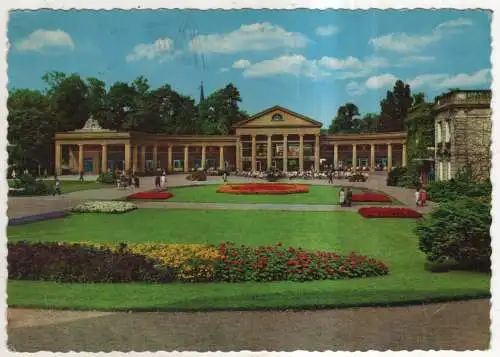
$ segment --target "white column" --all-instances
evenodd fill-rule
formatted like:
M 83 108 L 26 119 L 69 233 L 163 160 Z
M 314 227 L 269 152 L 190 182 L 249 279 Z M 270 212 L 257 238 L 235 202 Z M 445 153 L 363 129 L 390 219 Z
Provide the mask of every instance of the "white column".
M 376 165 L 375 154 L 375 145 L 373 144 L 371 144 L 370 159 L 370 166 L 373 170 L 374 169 Z
M 269 135 L 267 137 L 267 167 L 269 170 L 272 166 L 272 137 L 273 136 Z
M 202 160 L 201 166 L 204 170 L 206 167 L 206 145 L 202 145 L 202 157 L 201 162 Z
M 283 137 L 283 171 L 286 172 L 287 172 L 288 166 L 288 147 L 287 134 L 284 134 Z
M 388 164 L 387 163 L 389 172 L 392 168 L 392 145 L 390 142 L 387 147 L 388 147 Z
M 84 169 L 84 146 L 83 144 L 79 144 L 79 173 L 83 171 Z
M 315 137 L 315 171 L 319 172 L 320 166 L 320 137 L 321 136 L 317 135 Z
M 184 147 L 184 170 L 185 172 L 189 172 L 189 165 L 188 161 L 189 157 L 189 147 L 190 146 L 186 145 Z
M 108 160 L 108 149 L 107 144 L 103 144 L 101 145 L 102 149 L 102 153 L 101 166 L 102 166 L 101 171 L 102 173 L 106 173 L 108 170 L 107 162 Z
M 61 161 L 62 157 L 61 148 L 61 144 L 57 143 L 56 142 L 55 149 L 55 173 L 56 175 L 60 175 L 61 173 Z
M 219 168 L 221 169 L 225 169 L 224 158 L 224 146 L 220 146 L 219 149 Z
M 303 138 L 304 140 L 303 134 L 299 134 L 299 171 L 303 172 L 304 170 L 304 147 Z
M 256 171 L 256 136 L 254 135 L 252 135 L 252 155 L 251 159 L 252 165 L 252 171 Z
M 405 167 L 407 166 L 407 156 L 406 145 L 407 144 L 403 143 L 402 148 L 402 166 Z
M 336 168 L 338 164 L 338 144 L 334 144 L 334 167 Z

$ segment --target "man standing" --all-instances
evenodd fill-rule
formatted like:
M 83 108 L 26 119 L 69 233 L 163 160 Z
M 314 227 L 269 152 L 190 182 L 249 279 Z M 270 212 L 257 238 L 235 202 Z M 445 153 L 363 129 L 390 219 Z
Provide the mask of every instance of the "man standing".
M 56 194 L 56 193 L 60 195 L 61 195 L 60 182 L 60 180 L 58 176 L 56 174 L 55 179 L 55 184 L 53 194 L 54 197 Z

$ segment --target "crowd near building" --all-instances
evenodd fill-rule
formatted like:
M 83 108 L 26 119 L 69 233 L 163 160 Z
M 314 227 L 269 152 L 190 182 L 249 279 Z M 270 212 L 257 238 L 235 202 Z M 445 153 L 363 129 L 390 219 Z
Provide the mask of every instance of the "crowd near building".
M 96 174 L 113 170 L 144 172 L 161 168 L 169 172 L 188 172 L 201 169 L 211 169 L 235 172 L 259 172 L 275 169 L 284 172 L 319 172 L 334 168 L 348 168 L 354 170 L 390 170 L 395 167 L 407 167 L 407 132 L 342 133 L 330 134 L 321 132 L 322 123 L 280 106 L 273 106 L 234 125 L 234 135 L 219 136 L 215 135 L 171 135 L 134 132 L 119 132 L 101 128 L 96 119 L 90 118 L 82 129 L 69 132 L 55 133 L 55 163 L 56 173 L 60 174 L 66 171 Z M 454 91 L 437 98 L 435 105 L 435 146 L 430 161 L 435 162 L 436 179 L 450 179 L 470 155 L 489 154 L 491 138 L 491 91 Z

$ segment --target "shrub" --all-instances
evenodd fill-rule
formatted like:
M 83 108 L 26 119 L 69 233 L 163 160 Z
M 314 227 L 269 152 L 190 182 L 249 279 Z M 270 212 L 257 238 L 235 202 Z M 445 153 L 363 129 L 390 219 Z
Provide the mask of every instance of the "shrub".
M 406 208 L 384 207 L 363 207 L 358 209 L 358 213 L 365 218 L 421 218 L 422 214 L 414 210 Z
M 17 190 L 9 190 L 9 195 L 14 196 L 39 196 L 48 194 L 51 191 L 49 186 L 42 180 L 38 180 L 29 174 L 23 174 L 11 182 L 10 186 Z
M 352 253 L 346 256 L 342 256 L 331 252 L 308 252 L 301 249 L 285 248 L 281 245 L 252 248 L 243 246 L 237 247 L 230 243 L 222 243 L 219 248 L 222 257 L 215 267 L 217 280 L 229 282 L 254 281 L 273 281 L 284 280 L 299 281 L 354 278 L 384 275 L 388 273 L 388 269 L 382 262 Z
M 104 184 L 115 184 L 117 178 L 114 172 L 108 172 L 104 173 L 101 173 L 98 178 L 97 181 Z
M 119 201 L 86 201 L 79 204 L 71 209 L 72 212 L 87 213 L 125 213 L 138 208 L 134 203 Z
M 407 170 L 406 168 L 402 167 L 396 167 L 391 170 L 388 174 L 387 179 L 387 186 L 400 186 L 406 174 Z
M 355 202 L 391 202 L 390 198 L 384 194 L 380 193 L 366 192 L 362 192 L 364 193 L 354 194 L 352 196 L 352 201 Z
M 127 195 L 127 199 L 134 200 L 155 200 L 168 199 L 172 197 L 173 195 L 172 193 L 164 191 L 146 191 L 144 192 L 140 192 L 132 194 L 128 196 Z
M 207 179 L 207 175 L 205 171 L 204 170 L 195 172 L 194 173 L 187 176 L 186 179 L 192 181 L 206 181 Z
M 490 213 L 491 205 L 472 198 L 462 198 L 456 201 L 443 203 L 416 227 L 416 232 L 419 237 L 419 248 L 427 255 L 427 259 L 431 262 L 441 262 L 447 259 L 453 259 L 461 267 L 474 270 L 488 270 L 490 266 L 491 244 L 490 228 L 492 219 Z
M 351 182 L 365 182 L 366 180 L 365 176 L 361 174 L 355 174 L 350 177 L 349 177 L 348 181 Z
M 41 243 L 30 244 L 25 242 L 8 243 L 8 273 L 9 279 L 18 280 L 40 280 L 77 283 L 114 283 L 140 281 L 147 282 L 171 282 L 175 277 L 175 271 L 169 268 L 159 269 L 144 256 L 127 252 L 112 251 L 107 249 L 99 249 L 79 246 L 75 244 Z

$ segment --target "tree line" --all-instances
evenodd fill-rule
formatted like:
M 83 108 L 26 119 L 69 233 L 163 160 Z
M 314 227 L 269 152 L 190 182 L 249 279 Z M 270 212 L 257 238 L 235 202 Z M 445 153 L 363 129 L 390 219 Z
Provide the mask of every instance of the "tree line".
M 406 129 L 405 124 L 405 120 L 411 107 L 424 101 L 424 93 L 418 93 L 412 96 L 410 86 L 402 81 L 397 79 L 392 91 L 387 91 L 386 96 L 380 102 L 380 113 L 368 113 L 361 117 L 358 107 L 353 103 L 346 103 L 338 108 L 336 117 L 333 119 L 328 131 L 330 133 L 350 133 L 373 132 L 392 132 L 403 131 Z
M 90 116 L 96 119 L 103 128 L 121 131 L 139 131 L 148 133 L 223 135 L 230 134 L 234 123 L 248 118 L 248 114 L 238 107 L 242 100 L 238 89 L 231 83 L 212 93 L 206 98 L 200 96 L 199 102 L 174 90 L 167 84 L 153 89 L 146 78 L 140 76 L 131 82 L 116 82 L 106 89 L 106 83 L 95 77 L 83 78 L 77 74 L 68 74 L 60 72 L 48 72 L 42 78 L 47 87 L 43 90 L 25 89 L 10 89 L 7 103 L 8 109 L 8 141 L 12 145 L 9 149 L 9 164 L 24 168 L 35 169 L 39 166 L 51 170 L 54 155 L 53 140 L 56 132 L 68 131 L 82 128 Z
M 242 99 L 239 90 L 231 83 L 220 89 L 215 91 L 205 98 L 201 90 L 199 102 L 176 91 L 168 84 L 153 89 L 146 78 L 140 76 L 129 83 L 118 81 L 107 88 L 105 82 L 95 77 L 82 78 L 79 74 L 70 74 L 54 71 L 45 74 L 42 78 L 46 86 L 44 90 L 26 89 L 10 89 L 7 104 L 9 112 L 8 117 L 8 142 L 14 146 L 9 147 L 9 164 L 24 168 L 35 169 L 40 166 L 51 171 L 54 153 L 53 139 L 56 132 L 69 131 L 82 128 L 90 116 L 96 119 L 103 128 L 120 131 L 138 131 L 151 133 L 209 135 L 227 135 L 233 133 L 233 124 L 248 118 L 249 114 L 239 108 Z M 411 95 L 410 86 L 398 80 L 393 88 L 380 103 L 381 113 L 369 113 L 361 117 L 358 107 L 353 103 L 346 103 L 338 108 L 337 113 L 327 131 L 331 133 L 396 131 L 405 130 L 405 119 L 410 107 L 419 101 L 423 101 L 423 94 Z

